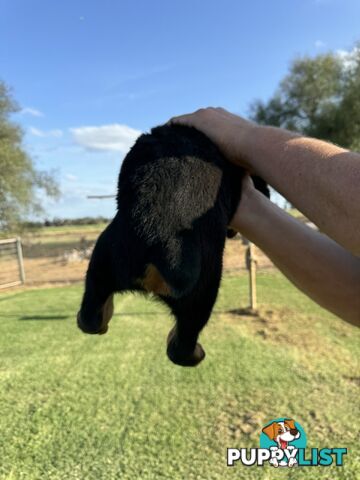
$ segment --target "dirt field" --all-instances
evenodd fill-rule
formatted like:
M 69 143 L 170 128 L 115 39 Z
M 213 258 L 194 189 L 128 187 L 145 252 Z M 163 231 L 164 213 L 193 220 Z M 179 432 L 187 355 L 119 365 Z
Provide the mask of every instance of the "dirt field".
M 105 225 L 101 225 L 54 227 L 43 228 L 35 232 L 30 233 L 22 237 L 26 282 L 26 286 L 40 286 L 48 284 L 69 284 L 82 281 L 86 272 L 89 258 L 95 241 Z M 245 259 L 246 245 L 245 247 L 239 235 L 232 239 L 227 241 L 224 258 L 224 273 L 232 274 L 245 269 Z M 17 273 L 17 263 L 15 259 L 11 261 L 4 261 L 0 261 L 0 284 L 16 278 Z M 259 270 L 272 268 L 272 263 L 259 249 L 255 250 Z
M 29 285 L 41 285 L 45 283 L 71 283 L 81 281 L 85 275 L 88 263 L 88 259 L 75 256 L 67 258 L 63 256 L 53 257 L 25 258 L 26 283 Z M 239 240 L 230 240 L 227 242 L 224 259 L 224 273 L 231 274 L 245 268 L 245 252 L 246 248 Z M 256 256 L 259 269 L 270 268 L 273 266 L 269 259 L 258 249 L 256 249 Z

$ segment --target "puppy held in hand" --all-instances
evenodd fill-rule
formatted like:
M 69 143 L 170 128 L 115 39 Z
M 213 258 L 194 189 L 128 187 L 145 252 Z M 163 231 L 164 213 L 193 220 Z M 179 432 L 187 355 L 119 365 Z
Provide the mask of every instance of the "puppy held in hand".
M 205 352 L 197 341 L 200 332 L 209 319 L 218 292 L 222 270 L 222 260 L 227 228 L 240 200 L 242 178 L 245 174 L 244 170 L 229 163 L 214 144 L 202 133 L 191 127 L 176 125 L 166 125 L 152 129 L 151 134 L 142 134 L 123 161 L 118 181 L 117 214 L 97 240 L 89 265 L 86 277 L 85 292 L 77 319 L 79 327 L 86 333 L 106 333 L 113 310 L 113 296 L 115 292 L 138 291 L 151 293 L 168 305 L 176 321 L 168 336 L 167 343 L 167 354 L 170 360 L 181 366 L 195 366 L 204 358 Z M 254 177 L 255 186 L 265 194 L 269 194 L 266 185 L 261 179 Z

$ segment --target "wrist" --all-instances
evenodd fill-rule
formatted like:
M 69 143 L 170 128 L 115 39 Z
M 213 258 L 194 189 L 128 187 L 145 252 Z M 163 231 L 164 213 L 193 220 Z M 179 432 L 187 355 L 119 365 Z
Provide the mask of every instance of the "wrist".
M 246 169 L 251 173 L 253 173 L 253 152 L 256 145 L 256 139 L 258 136 L 261 127 L 253 123 L 247 122 L 246 128 L 238 129 L 234 128 L 234 130 L 228 137 L 235 140 L 234 149 L 232 145 L 228 145 L 228 156 L 232 162 Z
M 248 122 L 247 126 L 248 127 L 239 132 L 233 132 L 233 138 L 237 138 L 236 148 L 233 150 L 232 155 L 229 155 L 230 159 L 236 164 L 246 169 L 249 173 L 259 175 L 258 169 L 262 167 L 261 166 L 260 162 L 265 159 L 264 150 L 266 153 L 266 144 L 271 133 L 268 129 L 272 127 L 264 126 Z
M 258 223 L 264 215 L 263 211 L 269 201 L 265 196 L 253 187 L 249 188 L 244 188 L 242 192 L 241 198 L 237 209 L 231 221 L 230 226 L 239 232 L 240 232 L 246 236 Z

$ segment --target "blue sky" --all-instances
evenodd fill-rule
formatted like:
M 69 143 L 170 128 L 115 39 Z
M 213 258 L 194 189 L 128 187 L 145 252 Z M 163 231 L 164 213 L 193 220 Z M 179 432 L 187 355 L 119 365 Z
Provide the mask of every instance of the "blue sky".
M 296 55 L 313 55 L 330 50 L 349 50 L 360 37 L 360 1 L 356 0 L 224 0 L 220 1 L 210 0 L 71 0 L 0 0 L 0 78 L 13 87 L 14 95 L 24 110 L 13 117 L 25 130 L 25 146 L 40 169 L 56 169 L 63 195 L 57 202 L 43 199 L 49 217 L 73 217 L 89 215 L 113 216 L 116 203 L 112 200 L 87 200 L 87 194 L 115 194 L 117 176 L 122 159 L 137 135 L 175 115 L 205 106 L 222 106 L 236 113 L 247 115 L 249 104 L 256 98 L 266 99 L 271 95 Z

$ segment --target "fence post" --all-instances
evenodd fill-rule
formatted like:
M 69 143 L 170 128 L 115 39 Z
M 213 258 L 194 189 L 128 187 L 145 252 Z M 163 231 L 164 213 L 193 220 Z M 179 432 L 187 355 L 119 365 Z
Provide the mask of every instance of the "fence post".
M 24 266 L 22 249 L 21 240 L 18 236 L 16 239 L 16 244 L 17 256 L 19 271 L 21 282 L 23 285 L 25 282 L 25 273 Z
M 247 252 L 247 264 L 249 272 L 249 298 L 250 310 L 254 313 L 257 309 L 257 302 L 256 279 L 256 265 L 257 263 L 254 250 L 254 245 L 249 241 Z

